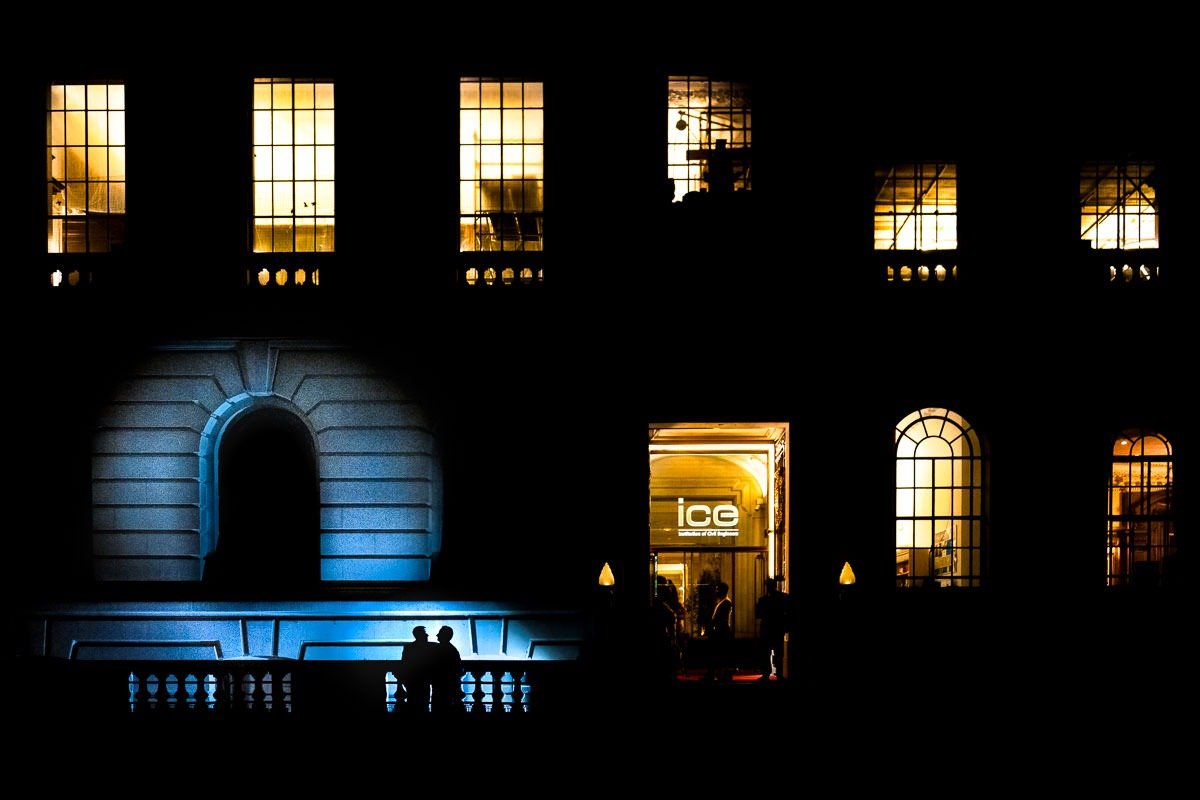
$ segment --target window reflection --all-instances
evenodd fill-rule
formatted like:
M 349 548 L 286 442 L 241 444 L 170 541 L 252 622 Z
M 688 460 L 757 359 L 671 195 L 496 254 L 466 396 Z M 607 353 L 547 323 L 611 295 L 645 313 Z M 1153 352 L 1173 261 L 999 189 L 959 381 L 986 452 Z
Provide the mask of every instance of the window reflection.
M 544 134 L 543 83 L 463 78 L 460 83 L 460 251 L 540 251 L 543 244 Z
M 47 99 L 47 253 L 108 252 L 125 243 L 125 94 L 123 84 L 57 84 L 50 86 Z
M 335 218 L 334 101 L 333 84 L 296 81 L 289 79 L 257 79 L 254 84 L 253 113 L 253 252 L 332 252 L 335 246 L 334 225 Z

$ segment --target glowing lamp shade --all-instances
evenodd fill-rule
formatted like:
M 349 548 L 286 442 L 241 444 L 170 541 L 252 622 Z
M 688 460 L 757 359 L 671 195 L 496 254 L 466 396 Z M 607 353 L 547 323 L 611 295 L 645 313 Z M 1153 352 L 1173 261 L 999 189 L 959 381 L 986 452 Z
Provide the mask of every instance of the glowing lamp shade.
M 843 563 L 844 564 L 840 572 L 838 583 L 841 585 L 852 585 L 856 583 L 856 577 L 848 561 Z
M 598 582 L 601 587 L 611 587 L 615 585 L 615 578 L 608 562 L 605 562 L 599 576 Z

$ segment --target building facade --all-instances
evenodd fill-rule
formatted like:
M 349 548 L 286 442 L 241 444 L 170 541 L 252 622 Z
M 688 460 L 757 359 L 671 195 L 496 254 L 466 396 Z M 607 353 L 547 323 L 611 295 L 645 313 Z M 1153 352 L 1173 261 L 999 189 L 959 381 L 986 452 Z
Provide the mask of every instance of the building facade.
M 762 582 L 778 575 L 795 608 L 785 669 L 794 693 L 832 679 L 878 717 L 981 713 L 971 665 L 985 662 L 1038 698 L 1076 671 L 1143 677 L 1171 668 L 1192 587 L 1194 404 L 1186 388 L 1196 279 L 1185 261 L 1194 204 L 1186 98 L 1167 83 L 1114 75 L 1110 92 L 1137 107 L 1077 103 L 1057 62 L 950 49 L 966 70 L 905 79 L 914 91 L 830 74 L 822 57 L 746 45 L 715 55 L 679 42 L 615 61 L 605 46 L 470 46 L 435 55 L 396 51 L 376 32 L 349 55 L 273 44 L 214 61 L 201 41 L 54 60 L 20 73 L 9 133 L 19 176 L 7 199 L 15 230 L 9 294 L 26 315 L 13 341 L 10 405 L 23 533 L 10 539 L 9 613 L 13 667 L 56 674 L 66 661 L 113 661 L 132 674 L 127 702 L 147 703 L 153 663 L 207 664 L 227 694 L 249 674 L 253 702 L 280 704 L 279 680 L 309 661 L 378 664 L 361 696 L 384 698 L 385 674 L 420 625 L 449 625 L 478 683 L 470 696 L 519 703 L 544 661 L 547 705 L 572 714 L 606 691 L 639 704 L 659 691 L 659 643 L 646 622 L 663 586 L 674 588 L 675 678 L 706 668 L 715 586 L 730 584 L 735 670 L 757 676 Z M 946 687 L 932 712 L 918 697 Z M 1055 669 L 1029 670 L 1031 653 Z

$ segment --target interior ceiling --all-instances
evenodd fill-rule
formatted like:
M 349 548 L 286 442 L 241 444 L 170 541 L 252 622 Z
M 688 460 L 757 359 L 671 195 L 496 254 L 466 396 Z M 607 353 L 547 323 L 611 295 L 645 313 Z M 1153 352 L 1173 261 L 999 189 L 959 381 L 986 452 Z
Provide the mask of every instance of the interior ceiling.
M 650 441 L 661 444 L 704 443 L 759 443 L 766 444 L 778 442 L 785 438 L 787 427 L 786 423 L 669 423 L 665 424 L 651 424 L 650 429 Z

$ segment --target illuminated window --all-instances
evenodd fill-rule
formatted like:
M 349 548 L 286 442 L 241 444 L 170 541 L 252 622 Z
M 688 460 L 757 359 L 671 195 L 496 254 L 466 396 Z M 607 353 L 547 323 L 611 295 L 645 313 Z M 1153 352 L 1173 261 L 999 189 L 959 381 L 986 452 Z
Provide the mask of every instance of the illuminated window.
M 958 245 L 957 234 L 957 202 L 956 165 L 952 163 L 917 162 L 876 169 L 875 177 L 874 249 L 922 251 L 956 249 Z
M 539 251 L 543 249 L 543 199 L 544 177 L 543 86 L 542 82 L 523 82 L 473 78 L 462 78 L 460 85 L 460 251 Z
M 668 152 L 668 176 L 674 184 L 674 201 L 681 201 L 686 193 L 704 191 L 719 193 L 751 189 L 751 93 L 748 85 L 729 81 L 715 81 L 705 77 L 687 76 L 671 76 L 668 82 L 667 142 Z
M 254 85 L 253 110 L 253 203 L 254 213 L 253 252 L 332 252 L 334 248 L 335 193 L 334 188 L 334 85 L 285 79 L 256 79 Z
M 108 252 L 124 244 L 126 200 L 125 92 L 122 84 L 56 84 L 50 86 L 47 101 L 47 192 L 48 232 L 47 253 Z
M 908 415 L 896 427 L 896 582 L 900 587 L 978 587 L 982 582 L 985 515 L 984 462 L 978 435 L 960 415 L 942 408 L 926 408 Z
M 1168 565 L 1177 552 L 1173 514 L 1173 459 L 1171 444 L 1162 435 L 1141 431 L 1127 431 L 1114 443 L 1112 472 L 1109 487 L 1107 554 L 1107 582 L 1109 586 L 1137 585 L 1156 586 L 1164 582 Z
M 1098 162 L 1084 165 L 1080 178 L 1081 238 L 1091 243 L 1093 249 L 1114 249 L 1133 250 L 1159 247 L 1157 201 L 1155 187 L 1155 165 L 1147 162 Z

